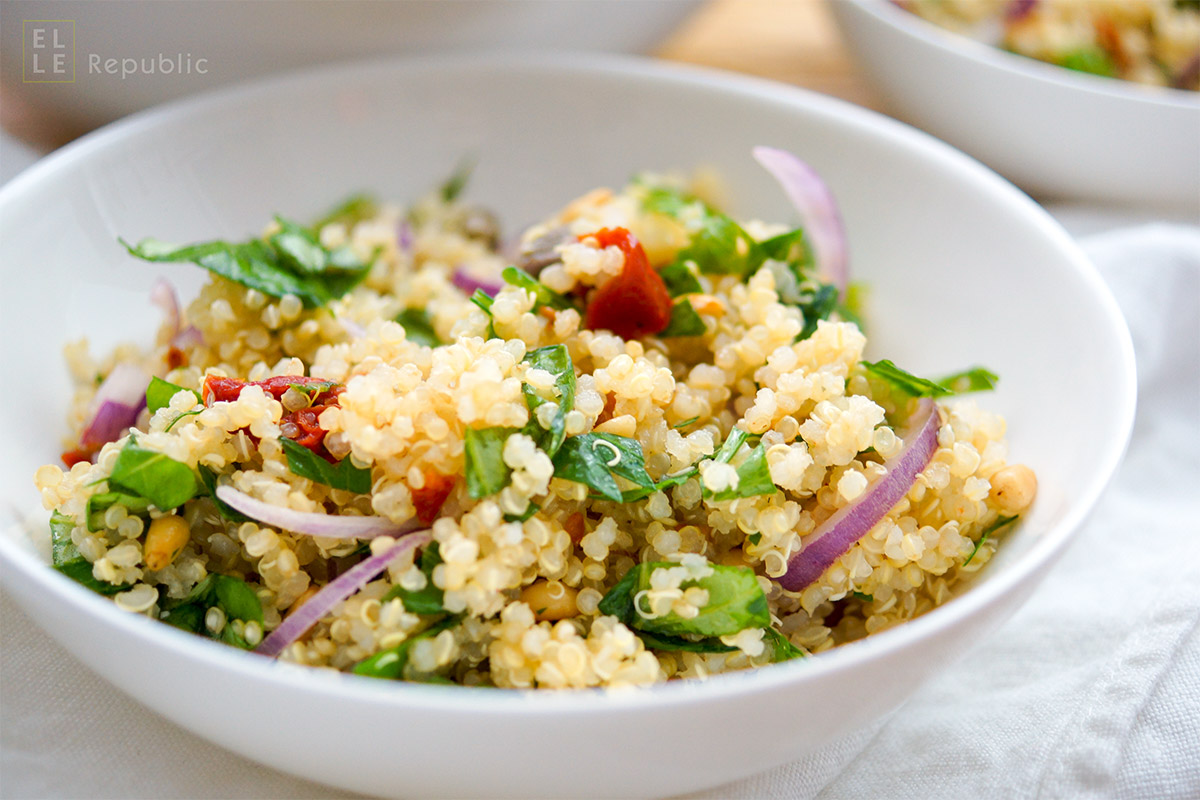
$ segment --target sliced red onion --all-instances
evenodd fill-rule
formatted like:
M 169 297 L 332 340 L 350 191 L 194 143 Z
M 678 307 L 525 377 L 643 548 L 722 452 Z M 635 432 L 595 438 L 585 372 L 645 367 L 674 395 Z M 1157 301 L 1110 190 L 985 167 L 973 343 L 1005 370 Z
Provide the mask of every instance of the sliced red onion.
M 402 524 L 397 524 L 384 517 L 376 516 L 343 516 L 299 511 L 263 502 L 229 485 L 221 485 L 215 490 L 218 499 L 245 515 L 265 524 L 295 533 L 339 539 L 368 539 L 383 535 L 398 536 L 416 528 L 419 524 L 414 518 Z
M 170 338 L 174 338 L 178 334 L 181 324 L 180 308 L 177 295 L 172 285 L 163 278 L 159 278 L 150 289 L 150 301 L 160 308 L 163 312 L 170 331 Z
M 494 297 L 504 285 L 503 281 L 499 279 L 486 280 L 478 278 L 470 274 L 462 265 L 455 268 L 451 276 L 451 282 L 468 296 L 473 295 L 476 290 L 481 290 L 486 294 Z
M 396 226 L 396 239 L 398 247 L 404 252 L 408 253 L 412 251 L 414 244 L 414 238 L 411 223 L 406 219 L 402 219 Z
M 339 604 L 357 592 L 386 569 L 389 563 L 404 552 L 427 543 L 431 537 L 430 532 L 427 530 L 408 534 L 381 553 L 370 556 L 329 583 L 283 620 L 280 625 L 257 646 L 254 652 L 273 658 L 295 642 Z
M 832 283 L 844 294 L 847 282 L 847 249 L 844 228 L 834 196 L 828 186 L 811 166 L 787 151 L 758 145 L 753 150 L 754 157 L 780 184 L 800 215 L 805 234 L 812 245 L 818 269 L 824 278 Z
M 170 344 L 179 349 L 187 349 L 201 345 L 204 341 L 203 336 L 198 328 L 193 325 L 189 325 L 179 330 L 171 340 Z
M 129 427 L 135 424 L 138 413 L 145 404 L 145 392 L 151 377 L 143 370 L 130 362 L 121 362 L 115 366 L 99 387 L 92 403 L 92 414 L 81 435 L 80 443 L 86 448 L 96 448 L 108 442 L 116 440 Z
M 1006 8 L 1004 16 L 1007 22 L 1015 22 L 1025 18 L 1032 13 L 1038 4 L 1040 0 L 1012 0 Z
M 937 449 L 940 420 L 936 405 L 930 398 L 921 399 L 904 436 L 905 444 L 897 456 L 885 462 L 886 474 L 856 499 L 836 512 L 802 540 L 801 550 L 790 558 L 785 574 L 778 579 L 781 586 L 790 591 L 799 591 L 815 581 L 905 497 L 922 471 L 927 467 Z

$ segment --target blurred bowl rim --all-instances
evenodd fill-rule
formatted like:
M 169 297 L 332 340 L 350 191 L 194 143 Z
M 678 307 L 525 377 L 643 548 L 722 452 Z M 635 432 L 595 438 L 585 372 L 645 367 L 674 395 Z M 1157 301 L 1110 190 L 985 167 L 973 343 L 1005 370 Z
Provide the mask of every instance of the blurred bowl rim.
M 601 54 L 480 52 L 408 57 L 387 57 L 323 65 L 214 89 L 134 113 L 91 132 L 31 165 L 0 189 L 0 219 L 28 193 L 129 138 L 153 134 L 156 129 L 243 100 L 315 83 L 333 82 L 346 86 L 380 72 L 413 74 L 459 70 L 502 69 L 514 72 L 598 75 L 629 80 L 646 80 L 735 94 L 778 105 L 842 126 L 941 164 L 976 189 L 996 196 L 1060 251 L 1062 268 L 1076 271 L 1122 342 L 1109 368 L 1120 391 L 1118 423 L 1079 498 L 1057 524 L 1039 533 L 1026 554 L 939 607 L 910 621 L 809 658 L 695 680 L 672 681 L 629 690 L 608 689 L 473 691 L 461 687 L 384 681 L 267 660 L 124 611 L 52 569 L 17 538 L 28 539 L 29 518 L 8 506 L 14 523 L 0 531 L 0 569 L 20 571 L 43 591 L 59 595 L 79 612 L 149 644 L 252 681 L 271 681 L 291 690 L 322 692 L 349 700 L 389 704 L 396 707 L 440 708 L 483 715 L 579 714 L 633 708 L 666 708 L 766 692 L 782 685 L 814 680 L 833 672 L 887 657 L 892 651 L 919 644 L 958 619 L 974 616 L 1000 597 L 1014 591 L 1040 566 L 1053 561 L 1072 539 L 1112 479 L 1130 441 L 1136 397 L 1132 340 L 1115 300 L 1093 264 L 1066 231 L 1033 200 L 995 172 L 955 148 L 911 126 L 856 105 L 806 89 L 761 78 L 639 56 Z
M 942 51 L 965 57 L 986 66 L 994 67 L 1015 75 L 1058 87 L 1121 100 L 1161 106 L 1166 108 L 1200 109 L 1200 92 L 1167 87 L 1151 86 L 1121 79 L 1093 75 L 1006 51 L 999 47 L 943 27 L 899 6 L 891 0 L 835 0 L 853 5 L 882 22 Z

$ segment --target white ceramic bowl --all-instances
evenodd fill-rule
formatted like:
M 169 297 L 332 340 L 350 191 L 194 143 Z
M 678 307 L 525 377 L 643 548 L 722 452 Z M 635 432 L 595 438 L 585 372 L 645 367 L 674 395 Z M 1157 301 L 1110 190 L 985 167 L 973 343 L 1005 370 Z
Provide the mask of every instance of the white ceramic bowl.
M 836 0 L 830 4 L 847 41 L 884 98 L 900 116 L 983 161 L 1036 196 L 1049 199 L 1103 200 L 1181 208 L 1200 218 L 1200 93 L 1163 89 L 1079 73 L 1007 52 L 943 29 L 884 0 Z
M 0 540 L 3 585 L 39 624 L 90 667 L 145 705 L 211 741 L 274 767 L 348 790 L 392 796 L 657 796 L 719 784 L 795 758 L 877 718 L 1004 621 L 1040 582 L 1100 494 L 1124 451 L 1134 407 L 1134 369 L 1128 332 L 1101 279 L 1067 235 L 1029 198 L 978 164 L 924 134 L 842 102 L 758 80 L 635 60 L 574 57 L 568 60 L 486 58 L 383 62 L 316 71 L 227 91 L 139 115 L 95 133 L 41 162 L 0 191 L 0 259 L 4 272 L 0 341 L 10 390 L 0 393 L 0 414 L 8 421 L 0 473 L 6 507 L 35 508 L 32 473 L 57 457 L 68 387 L 58 352 L 63 341 L 90 330 L 102 346 L 122 334 L 149 334 L 157 315 L 144 299 L 157 271 L 127 258 L 115 238 L 245 236 L 276 211 L 302 219 L 356 189 L 408 199 L 435 182 L 466 151 L 479 157 L 469 196 L 496 208 L 509 223 L 526 222 L 595 185 L 621 183 L 635 171 L 712 165 L 726 176 L 735 213 L 786 221 L 791 211 L 775 184 L 750 158 L 750 147 L 763 142 L 800 153 L 826 176 L 841 203 L 850 238 L 854 273 L 872 286 L 871 349 L 921 373 L 985 363 L 1002 375 L 1001 389 L 984 402 L 1008 415 L 1012 454 L 1037 469 L 1042 487 L 1036 506 L 971 591 L 920 619 L 818 657 L 701 682 L 681 682 L 644 691 L 531 693 L 388 683 L 276 664 L 123 612 L 44 566 L 18 530 Z M 198 269 L 170 273 L 199 280 Z

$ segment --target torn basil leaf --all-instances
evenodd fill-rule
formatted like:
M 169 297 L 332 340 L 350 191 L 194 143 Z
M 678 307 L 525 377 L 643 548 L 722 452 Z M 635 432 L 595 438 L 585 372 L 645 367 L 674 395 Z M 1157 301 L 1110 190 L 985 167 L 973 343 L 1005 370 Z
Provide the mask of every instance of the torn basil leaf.
M 181 505 L 196 495 L 198 488 L 194 472 L 187 465 L 170 458 L 162 453 L 141 447 L 131 438 L 121 451 L 114 465 L 108 480 L 111 486 L 147 499 L 162 511 L 168 511 Z
M 336 463 L 332 464 L 309 449 L 288 438 L 281 438 L 280 443 L 285 454 L 290 472 L 315 482 L 335 488 L 360 494 L 367 494 L 371 492 L 372 481 L 370 468 L 358 468 L 347 457 Z
M 120 240 L 131 255 L 150 262 L 193 263 L 215 274 L 275 298 L 291 294 L 299 298 L 306 308 L 319 308 L 346 294 L 365 278 L 371 265 L 361 263 L 349 248 L 324 249 L 309 229 L 277 217 L 281 228 L 266 241 L 255 239 L 241 243 L 214 241 L 176 247 L 151 239 L 144 239 L 135 246 Z

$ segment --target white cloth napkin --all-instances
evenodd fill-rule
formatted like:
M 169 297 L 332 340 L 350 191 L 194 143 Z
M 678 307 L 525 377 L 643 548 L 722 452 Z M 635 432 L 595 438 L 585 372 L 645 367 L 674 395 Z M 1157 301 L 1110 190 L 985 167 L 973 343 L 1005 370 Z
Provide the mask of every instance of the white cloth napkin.
M 1089 236 L 1082 242 L 1112 287 L 1133 331 L 1139 371 L 1139 409 L 1129 455 L 1088 525 L 1029 603 L 993 637 L 927 685 L 891 717 L 805 758 L 746 780 L 692 796 L 699 798 L 1092 798 L 1197 798 L 1200 790 L 1200 227 L 1152 225 Z M 0 596 L 0 797 L 241 798 L 347 796 L 264 768 L 221 750 L 168 723 L 117 692 L 47 638 L 8 600 Z

